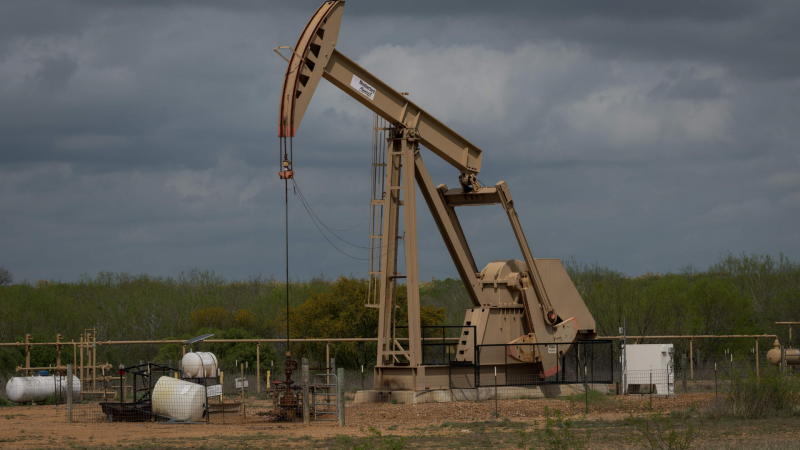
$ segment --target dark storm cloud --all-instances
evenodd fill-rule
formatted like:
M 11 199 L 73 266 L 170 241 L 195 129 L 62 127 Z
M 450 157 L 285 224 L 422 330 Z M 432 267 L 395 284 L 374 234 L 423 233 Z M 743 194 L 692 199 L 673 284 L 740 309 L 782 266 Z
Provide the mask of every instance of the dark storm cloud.
M 337 47 L 485 150 L 482 182 L 508 181 L 534 254 L 599 262 L 630 273 L 673 270 L 692 262 L 703 267 L 727 251 L 783 252 L 800 258 L 800 235 L 793 225 L 800 219 L 799 94 L 800 61 L 795 55 L 800 39 L 796 23 L 800 7 L 796 2 L 437 2 L 410 0 L 399 8 L 393 3 L 349 0 Z M 0 263 L 21 279 L 74 278 L 81 273 L 114 270 L 174 275 L 190 266 L 208 267 L 230 276 L 282 273 L 284 191 L 277 177 L 277 95 L 285 66 L 271 48 L 293 44 L 319 1 L 5 1 L 0 10 Z M 371 116 L 366 109 L 323 81 L 294 140 L 297 181 L 316 213 L 333 228 L 357 227 L 341 236 L 358 245 L 365 244 L 370 172 Z M 291 191 L 292 273 L 302 278 L 314 275 L 363 274 L 367 263 L 347 258 L 324 241 Z M 520 257 L 501 209 L 459 211 L 479 265 L 496 258 Z M 421 277 L 456 275 L 428 213 L 419 211 Z M 424 157 L 437 183 L 457 184 L 453 170 L 425 150 Z M 345 253 L 364 258 L 367 252 L 332 238 Z

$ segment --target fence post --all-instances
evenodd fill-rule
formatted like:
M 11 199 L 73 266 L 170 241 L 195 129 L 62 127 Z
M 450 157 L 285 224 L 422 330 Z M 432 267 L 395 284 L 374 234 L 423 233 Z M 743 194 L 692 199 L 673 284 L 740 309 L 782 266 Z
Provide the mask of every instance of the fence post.
M 337 379 L 338 383 L 337 390 L 337 400 L 339 403 L 339 426 L 344 428 L 345 424 L 345 409 L 344 386 L 344 369 L 339 367 L 337 374 Z
M 650 408 L 652 411 L 652 394 L 654 389 L 652 375 L 652 366 L 650 366 Z
M 759 343 L 758 338 L 755 338 L 755 349 L 756 367 L 756 371 L 757 379 L 760 379 L 759 366 Z
M 717 375 L 717 365 L 716 361 L 714 367 L 715 381 L 715 398 L 718 399 L 718 394 Z
M 586 363 L 586 345 L 584 345 L 584 380 L 585 402 L 585 413 L 587 416 L 589 411 L 588 398 L 588 392 L 589 392 L 587 376 L 588 376 Z
M 498 417 L 498 401 L 497 372 L 496 366 L 494 367 L 495 383 L 495 407 L 496 405 L 495 414 L 495 419 L 499 418 Z
M 259 341 L 256 345 L 256 378 L 257 390 L 257 394 L 260 394 L 260 343 Z
M 310 425 L 309 382 L 309 366 L 307 358 L 302 358 L 302 382 L 303 404 L 303 422 L 306 426 Z
M 685 353 L 683 354 L 682 355 L 682 378 L 684 393 L 687 393 L 687 370 L 686 364 L 687 358 Z
M 67 419 L 68 423 L 73 423 L 73 365 L 68 363 L 67 368 L 67 390 L 66 399 L 67 415 Z

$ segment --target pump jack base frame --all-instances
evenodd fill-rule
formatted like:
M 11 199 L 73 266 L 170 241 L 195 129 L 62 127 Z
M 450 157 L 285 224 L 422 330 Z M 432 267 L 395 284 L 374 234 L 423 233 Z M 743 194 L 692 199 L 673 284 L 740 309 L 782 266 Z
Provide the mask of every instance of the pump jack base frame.
M 390 403 L 407 404 L 430 403 L 442 403 L 456 401 L 474 401 L 494 399 L 496 391 L 498 399 L 543 398 L 549 398 L 571 396 L 584 393 L 584 383 L 557 385 L 553 384 L 539 385 L 506 386 L 487 386 L 476 388 L 454 388 L 415 390 L 366 390 L 356 392 L 355 403 Z M 587 388 L 608 394 L 614 390 L 610 385 L 589 383 Z

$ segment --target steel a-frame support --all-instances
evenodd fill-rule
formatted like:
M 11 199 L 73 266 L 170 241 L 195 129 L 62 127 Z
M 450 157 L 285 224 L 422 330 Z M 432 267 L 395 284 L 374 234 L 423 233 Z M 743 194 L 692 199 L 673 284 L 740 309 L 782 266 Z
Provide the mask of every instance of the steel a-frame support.
M 384 206 L 385 216 L 382 233 L 381 280 L 379 310 L 377 368 L 388 366 L 407 366 L 414 368 L 421 365 L 421 335 L 416 216 L 415 181 L 415 154 L 418 150 L 418 132 L 412 128 L 394 128 L 390 137 L 392 145 L 388 148 Z M 407 339 L 397 339 L 397 279 L 406 279 L 408 312 L 408 328 Z M 399 242 L 402 238 L 405 252 L 405 275 L 398 272 L 398 256 Z M 404 237 L 399 234 L 399 207 L 403 205 Z

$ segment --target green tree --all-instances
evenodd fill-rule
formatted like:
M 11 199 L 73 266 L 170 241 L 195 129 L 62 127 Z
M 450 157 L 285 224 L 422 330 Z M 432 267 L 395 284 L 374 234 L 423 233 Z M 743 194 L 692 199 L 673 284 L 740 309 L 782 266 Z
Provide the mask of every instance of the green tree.
M 13 284 L 13 276 L 8 270 L 1 266 L 0 267 L 0 286 Z
M 328 293 L 314 293 L 302 304 L 289 310 L 292 338 L 339 338 L 352 337 L 373 338 L 377 337 L 378 323 L 378 309 L 364 307 L 367 291 L 367 281 L 363 279 L 340 277 L 334 284 Z M 335 357 L 339 366 L 355 368 L 362 366 L 371 367 L 374 363 L 377 346 L 373 343 L 341 342 L 331 346 L 331 357 Z M 321 363 L 325 362 L 325 343 L 306 343 L 295 346 L 295 356 L 300 355 L 309 357 Z M 434 308 L 424 305 L 419 312 L 422 326 L 437 325 L 444 321 L 445 308 Z M 396 312 L 398 326 L 407 326 L 407 294 L 405 285 L 399 285 L 397 292 L 397 303 L 399 307 Z

